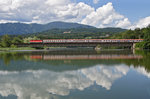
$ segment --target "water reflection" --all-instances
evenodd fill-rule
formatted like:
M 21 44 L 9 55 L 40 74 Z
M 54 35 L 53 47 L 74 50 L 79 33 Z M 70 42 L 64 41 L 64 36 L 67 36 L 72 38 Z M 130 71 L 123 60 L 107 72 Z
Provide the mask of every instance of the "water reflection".
M 138 55 L 31 55 L 30 58 L 33 59 L 48 60 L 76 60 L 91 59 L 91 60 L 94 59 L 139 59 L 144 58 L 142 56 Z
M 100 92 L 105 91 L 107 92 L 114 89 L 119 91 L 118 87 L 112 88 L 115 83 L 124 77 L 128 77 L 131 76 L 130 72 L 134 73 L 133 71 L 144 76 L 145 77 L 150 78 L 149 68 L 147 68 L 149 63 L 141 63 L 145 60 L 144 62 L 148 62 L 146 59 L 150 57 L 138 51 L 136 55 L 131 52 L 127 53 L 117 52 L 106 52 L 98 53 L 94 51 L 92 52 L 79 52 L 73 53 L 75 52 L 63 53 L 61 50 L 61 53 L 51 52 L 28 52 L 20 53 L 16 52 L 10 53 L 1 53 L 0 56 L 0 95 L 4 97 L 11 96 L 9 95 L 14 95 L 18 97 L 18 99 L 57 99 L 62 98 L 65 96 L 70 96 L 76 89 L 75 93 L 79 91 L 79 92 L 83 92 L 89 88 L 92 90 L 91 86 L 99 86 Z M 99 99 L 100 96 L 96 98 L 96 95 L 94 99 Z M 145 79 L 141 84 L 145 83 Z M 138 85 L 137 88 L 141 88 Z M 129 87 L 128 90 L 132 90 Z M 131 79 L 135 80 L 134 77 Z M 148 79 L 147 83 L 150 82 Z M 85 95 L 87 94 L 89 93 L 85 93 Z M 144 98 L 148 99 L 148 97 Z M 147 65 L 140 65 L 145 64 Z M 74 94 L 72 97 L 73 98 Z M 77 97 L 80 98 L 82 97 Z
M 56 72 L 45 70 L 41 70 L 35 71 L 31 70 L 20 72 L 14 71 L 16 72 L 0 71 L 0 90 L 1 88 L 0 94 L 3 96 L 7 96 L 11 94 L 18 96 L 19 99 L 26 99 L 26 97 L 32 97 L 35 95 L 40 95 L 42 99 L 49 99 L 49 93 L 59 95 L 66 96 L 64 95 L 69 95 L 70 91 L 70 90 L 74 89 L 83 90 L 91 86 L 95 83 L 105 88 L 109 91 L 114 81 L 118 79 L 127 74 L 129 68 L 125 66 L 116 66 L 112 67 L 102 66 L 95 66 L 93 67 L 84 69 L 73 71 L 60 72 Z

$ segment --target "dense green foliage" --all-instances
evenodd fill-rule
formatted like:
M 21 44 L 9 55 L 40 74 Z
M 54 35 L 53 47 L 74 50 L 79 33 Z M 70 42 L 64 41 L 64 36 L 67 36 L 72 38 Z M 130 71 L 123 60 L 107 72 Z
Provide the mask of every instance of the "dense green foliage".
M 29 37 L 15 36 L 3 35 L 0 39 L 0 50 L 15 50 L 16 49 L 21 50 L 21 47 L 20 49 L 18 48 L 17 48 L 16 44 L 23 43 L 29 43 L 30 40 L 40 40 L 40 38 L 35 37 L 37 36 L 32 37 Z
M 1 42 L 1 46 L 4 47 L 10 47 L 11 45 L 11 40 L 9 36 L 8 35 L 4 35 L 2 38 Z
M 12 41 L 13 44 L 20 43 L 24 42 L 22 41 L 22 37 L 14 37 Z
M 137 48 L 150 49 L 150 39 L 147 39 L 142 42 L 136 44 L 136 46 Z
M 148 27 L 140 29 L 141 28 L 137 28 L 134 30 L 128 30 L 123 32 L 119 34 L 114 35 L 110 38 L 114 38 L 118 39 L 116 38 L 121 39 L 150 39 L 150 24 Z
M 13 44 L 21 43 L 23 42 L 23 41 L 21 36 L 15 37 L 13 38 L 8 35 L 5 35 L 1 37 L 0 43 L 0 47 L 6 48 L 9 47 L 17 47 Z
M 22 40 L 24 44 L 25 43 L 29 43 L 31 39 L 32 40 L 40 40 L 40 38 L 38 38 L 35 36 L 33 37 L 27 37 Z
M 53 29 L 46 31 L 38 33 L 26 35 L 24 36 L 36 36 L 42 39 L 76 39 L 91 38 L 105 38 L 111 35 L 120 33 L 121 32 L 126 31 L 125 29 L 117 28 L 105 28 L 99 29 L 101 28 L 97 29 L 99 28 L 73 28 L 69 29 Z M 69 32 L 70 33 L 65 33 L 65 32 Z
M 128 30 L 119 34 L 114 35 L 110 38 L 119 39 L 144 39 L 144 41 L 136 44 L 136 47 L 139 48 L 146 49 L 150 49 L 150 24 L 148 27 L 140 29 L 141 28 L 138 28 L 134 30 Z

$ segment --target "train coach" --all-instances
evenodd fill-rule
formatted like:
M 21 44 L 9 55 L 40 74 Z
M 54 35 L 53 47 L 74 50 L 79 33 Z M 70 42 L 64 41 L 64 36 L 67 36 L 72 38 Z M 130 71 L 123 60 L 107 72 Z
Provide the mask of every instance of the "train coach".
M 142 39 L 48 39 L 44 40 L 30 40 L 30 43 L 89 43 L 87 42 L 91 43 L 89 42 L 94 43 L 98 43 L 109 42 L 107 43 L 112 42 L 119 42 L 117 43 L 122 42 L 133 42 L 134 43 L 141 42 L 144 40 Z

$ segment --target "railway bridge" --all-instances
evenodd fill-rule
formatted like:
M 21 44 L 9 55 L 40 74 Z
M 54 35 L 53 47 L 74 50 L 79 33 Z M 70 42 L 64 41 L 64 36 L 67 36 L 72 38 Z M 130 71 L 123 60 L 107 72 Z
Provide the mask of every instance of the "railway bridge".
M 142 39 L 50 39 L 46 40 L 31 40 L 30 43 L 17 44 L 18 47 L 28 47 L 28 46 L 36 48 L 41 47 L 92 47 L 94 48 L 98 46 L 99 45 L 101 47 L 125 47 L 133 49 L 135 48 L 135 44 L 139 42 L 141 42 L 144 40 Z

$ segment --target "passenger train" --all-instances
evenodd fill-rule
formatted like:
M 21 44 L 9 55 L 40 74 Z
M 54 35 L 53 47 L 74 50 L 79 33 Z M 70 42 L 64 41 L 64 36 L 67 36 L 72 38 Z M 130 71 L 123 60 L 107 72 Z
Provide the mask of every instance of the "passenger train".
M 133 42 L 134 43 L 141 42 L 144 40 L 142 39 L 46 39 L 44 40 L 30 40 L 30 43 L 89 43 L 87 42 L 92 43 L 103 43 L 108 42 L 106 43 L 113 42 Z

